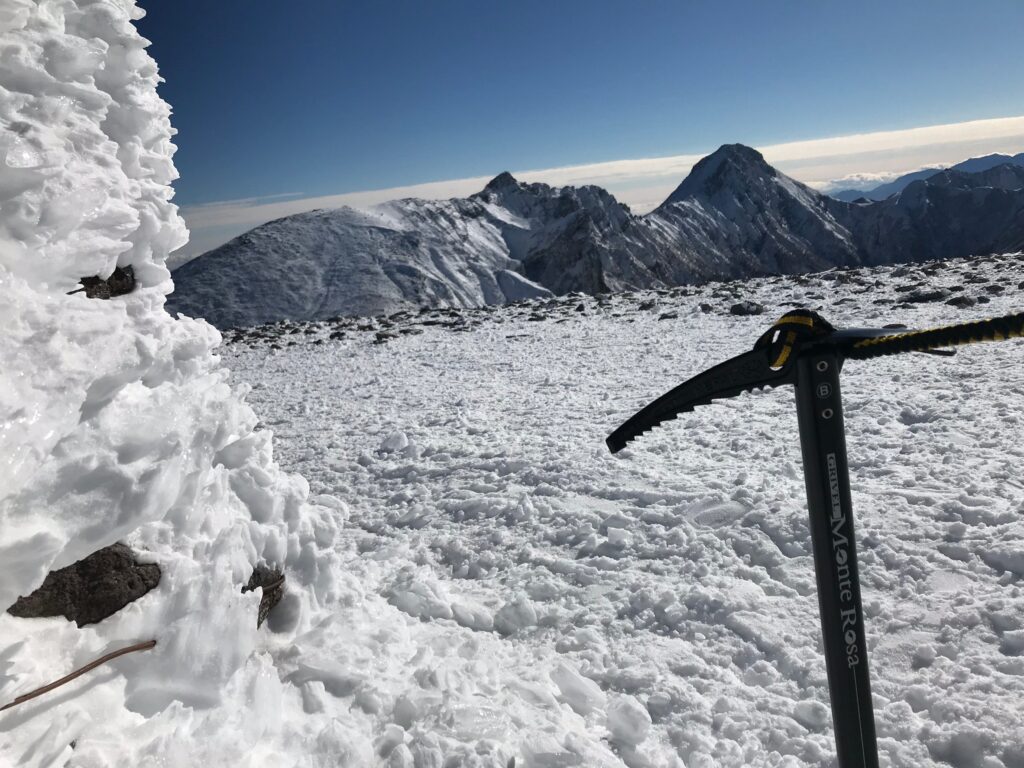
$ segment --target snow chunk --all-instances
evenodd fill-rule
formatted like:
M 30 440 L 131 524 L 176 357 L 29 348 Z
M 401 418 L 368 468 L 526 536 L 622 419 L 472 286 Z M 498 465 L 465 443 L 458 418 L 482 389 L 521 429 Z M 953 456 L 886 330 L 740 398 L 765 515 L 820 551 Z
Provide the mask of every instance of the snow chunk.
M 557 740 L 554 736 L 547 734 L 540 734 L 522 745 L 526 768 L 567 768 L 574 766 L 583 765 L 583 756 L 568 748 Z
M 494 618 L 494 626 L 497 631 L 506 635 L 511 635 L 521 630 L 535 626 L 537 622 L 537 613 L 531 601 L 525 597 L 519 597 L 513 601 L 505 604 L 497 613 Z
M 982 554 L 982 558 L 989 566 L 1002 571 L 1007 571 L 1019 576 L 1024 576 L 1024 548 L 1002 545 L 997 545 Z
M 402 451 L 408 447 L 410 443 L 408 436 L 403 431 L 395 431 L 388 436 L 381 444 L 378 450 L 382 453 L 392 453 Z
M 1007 631 L 1003 636 L 1000 643 L 1000 649 L 1002 653 L 1011 656 L 1019 656 L 1024 655 L 1024 630 Z
M 390 603 L 411 616 L 423 619 L 449 619 L 454 616 L 450 603 L 443 595 L 441 586 L 427 573 L 406 572 L 400 575 L 389 591 L 387 596 Z
M 485 607 L 470 601 L 462 597 L 458 602 L 453 603 L 451 607 L 454 619 L 462 626 L 479 631 L 491 631 L 494 627 L 494 619 L 490 611 Z
M 607 698 L 604 692 L 596 682 L 585 677 L 566 663 L 561 662 L 549 674 L 561 693 L 561 698 L 577 713 L 584 716 L 598 709 L 604 708 Z
M 796 703 L 793 715 L 796 720 L 810 730 L 815 731 L 820 731 L 826 728 L 830 722 L 830 709 L 820 702 L 816 701 L 801 701 Z
M 626 745 L 635 746 L 641 743 L 646 737 L 652 723 L 651 717 L 647 710 L 635 697 L 626 695 L 619 695 L 613 698 L 607 709 L 607 726 L 614 740 Z

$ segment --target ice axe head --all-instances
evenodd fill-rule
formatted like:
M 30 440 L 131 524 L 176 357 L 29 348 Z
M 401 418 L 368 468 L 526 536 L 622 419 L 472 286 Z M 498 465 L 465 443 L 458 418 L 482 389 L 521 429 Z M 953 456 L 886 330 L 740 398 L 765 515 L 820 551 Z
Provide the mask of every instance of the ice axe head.
M 640 435 L 677 416 L 718 399 L 733 397 L 743 392 L 795 383 L 796 373 L 795 361 L 801 356 L 815 353 L 825 347 L 836 352 L 841 360 L 850 357 L 864 357 L 901 351 L 921 351 L 948 355 L 953 352 L 939 349 L 927 339 L 916 339 L 923 333 L 891 328 L 859 328 L 838 330 L 816 312 L 803 309 L 796 309 L 786 313 L 759 338 L 751 351 L 735 357 L 699 374 L 661 396 L 640 410 L 609 435 L 605 441 L 612 453 L 616 453 Z M 869 350 L 876 341 L 885 341 L 888 346 Z M 962 342 L 946 339 L 935 339 L 941 344 Z M 890 349 L 894 345 L 902 344 L 907 349 Z

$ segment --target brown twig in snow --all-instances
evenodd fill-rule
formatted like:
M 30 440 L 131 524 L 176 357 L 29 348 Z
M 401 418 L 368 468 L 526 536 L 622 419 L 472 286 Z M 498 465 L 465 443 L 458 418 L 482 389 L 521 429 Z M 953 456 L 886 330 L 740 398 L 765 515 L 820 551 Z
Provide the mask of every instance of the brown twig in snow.
M 0 707 L 0 712 L 37 697 L 64 684 L 101 665 L 113 659 L 126 654 L 138 651 L 147 650 L 155 647 L 157 643 L 155 639 L 125 647 L 107 654 L 60 679 L 42 687 L 17 697 L 12 702 Z

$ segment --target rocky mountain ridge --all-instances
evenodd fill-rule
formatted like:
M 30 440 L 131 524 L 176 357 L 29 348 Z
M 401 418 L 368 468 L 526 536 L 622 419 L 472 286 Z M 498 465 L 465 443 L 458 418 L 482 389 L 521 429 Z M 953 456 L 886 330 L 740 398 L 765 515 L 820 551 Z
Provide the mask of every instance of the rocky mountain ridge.
M 466 333 L 507 324 L 509 339 L 522 338 L 523 323 L 568 323 L 578 318 L 605 314 L 629 323 L 648 312 L 664 322 L 695 315 L 763 316 L 773 318 L 796 306 L 826 312 L 826 294 L 835 289 L 869 296 L 861 313 L 869 317 L 883 311 L 886 323 L 905 318 L 908 312 L 929 304 L 947 304 L 950 321 L 958 320 L 959 311 L 989 304 L 993 298 L 1014 290 L 1024 290 L 1024 252 L 875 267 L 838 268 L 793 276 L 772 276 L 656 289 L 630 290 L 593 296 L 579 292 L 478 307 L 424 308 L 416 312 L 405 311 L 371 317 L 336 317 L 314 320 L 283 320 L 258 326 L 234 328 L 224 335 L 225 344 L 274 350 L 345 343 L 385 345 L 428 332 Z M 850 295 L 837 300 L 837 304 L 854 304 Z M 804 300 L 792 301 L 797 293 Z
M 884 201 L 848 203 L 825 196 L 777 171 L 754 149 L 736 144 L 724 146 L 701 161 L 659 208 L 641 217 L 604 190 L 595 186 L 557 188 L 519 182 L 506 172 L 494 178 L 482 191 L 467 198 L 442 201 L 399 200 L 360 210 L 350 208 L 304 213 L 265 224 L 175 270 L 176 292 L 169 297 L 168 308 L 204 317 L 221 328 L 251 326 L 283 319 L 311 320 L 343 315 L 383 315 L 424 307 L 472 307 L 575 292 L 593 294 L 777 274 L 803 273 L 838 266 L 863 266 L 1020 250 L 1024 245 L 1024 168 L 1002 164 L 976 173 L 948 170 L 912 184 Z
M 847 202 L 854 202 L 861 199 L 879 201 L 899 192 L 915 181 L 927 179 L 945 171 L 960 171 L 968 173 L 977 173 L 997 166 L 1009 164 L 1024 167 L 1024 152 L 1015 155 L 993 154 L 968 159 L 947 168 L 927 168 L 902 175 L 893 180 L 871 188 L 845 189 L 829 193 L 832 198 Z

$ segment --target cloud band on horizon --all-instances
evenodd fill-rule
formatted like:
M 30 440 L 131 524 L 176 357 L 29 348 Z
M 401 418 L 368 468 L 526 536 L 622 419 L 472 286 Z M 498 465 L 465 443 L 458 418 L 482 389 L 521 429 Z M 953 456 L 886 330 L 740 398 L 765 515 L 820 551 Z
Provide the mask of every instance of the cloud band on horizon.
M 849 187 L 868 179 L 880 183 L 901 174 L 927 167 L 950 165 L 973 156 L 1002 152 L 1012 154 L 1024 150 L 1024 116 L 1018 116 L 789 142 L 757 147 L 771 164 L 805 184 L 824 190 L 835 190 L 837 180 L 849 180 Z M 172 268 L 267 221 L 315 209 L 347 206 L 362 207 L 405 197 L 440 199 L 467 196 L 482 189 L 493 176 L 483 176 L 316 197 L 294 197 L 295 193 L 182 207 L 181 211 L 191 232 L 191 242 L 170 258 Z M 647 212 L 660 204 L 685 177 L 696 162 L 714 149 L 705 153 L 621 160 L 512 173 L 520 180 L 559 186 L 593 184 L 602 186 L 637 212 Z

